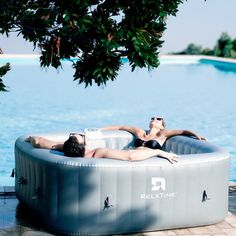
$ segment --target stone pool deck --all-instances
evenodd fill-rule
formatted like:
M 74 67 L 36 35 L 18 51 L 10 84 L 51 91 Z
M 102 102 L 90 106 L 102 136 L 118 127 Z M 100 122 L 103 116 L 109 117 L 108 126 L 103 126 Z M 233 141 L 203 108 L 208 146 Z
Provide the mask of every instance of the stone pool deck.
M 54 234 L 49 233 L 43 229 L 41 225 L 35 220 L 33 216 L 27 215 L 22 207 L 19 203 L 15 196 L 13 187 L 6 188 L 0 187 L 0 193 L 2 192 L 9 193 L 6 195 L 0 194 L 0 236 L 53 236 Z M 236 183 L 230 183 L 229 190 L 229 211 L 227 216 L 223 221 L 213 225 L 180 229 L 168 230 L 159 231 L 146 233 L 132 234 L 138 236 L 236 236 Z

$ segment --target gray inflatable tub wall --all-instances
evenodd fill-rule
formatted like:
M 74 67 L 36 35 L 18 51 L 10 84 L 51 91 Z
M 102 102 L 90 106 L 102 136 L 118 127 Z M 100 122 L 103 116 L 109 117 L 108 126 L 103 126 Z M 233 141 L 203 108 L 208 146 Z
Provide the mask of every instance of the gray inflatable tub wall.
M 228 180 L 229 156 L 227 152 L 205 141 L 200 141 L 192 138 L 181 136 L 176 136 L 167 140 L 164 149 L 181 155 L 177 164 L 171 164 L 165 159 L 154 157 L 144 161 L 132 162 L 107 159 L 89 159 L 65 157 L 62 153 L 50 150 L 33 148 L 29 143 L 25 142 L 26 135 L 16 139 L 15 148 L 16 180 L 15 185 L 17 197 L 24 204 L 36 213 L 48 230 L 67 235 L 87 235 L 96 234 L 100 235 L 142 232 L 184 227 L 212 224 L 223 220 L 228 211 Z M 108 131 L 103 133 L 103 139 L 90 141 L 91 147 L 102 146 L 119 149 L 133 147 L 133 136 L 129 133 L 122 131 Z M 57 140 L 64 140 L 68 138 L 68 134 L 56 135 L 44 135 L 44 137 Z

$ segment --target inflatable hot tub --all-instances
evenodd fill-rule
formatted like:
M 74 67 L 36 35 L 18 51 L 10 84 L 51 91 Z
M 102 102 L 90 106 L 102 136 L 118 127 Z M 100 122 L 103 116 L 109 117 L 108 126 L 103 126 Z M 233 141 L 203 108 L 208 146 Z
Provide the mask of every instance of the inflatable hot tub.
M 180 155 L 178 163 L 172 164 L 164 159 L 155 157 L 142 161 L 131 162 L 108 159 L 96 159 L 70 158 L 57 151 L 33 148 L 30 143 L 25 142 L 26 135 L 16 139 L 15 148 L 16 182 L 15 186 L 18 199 L 37 215 L 47 229 L 60 234 L 73 235 L 91 235 L 96 234 L 100 235 L 142 232 L 212 224 L 221 221 L 226 215 L 228 211 L 228 183 L 229 153 L 205 141 L 200 141 L 190 137 L 176 136 L 167 140 L 163 149 Z M 102 136 L 88 142 L 91 147 L 107 147 L 121 149 L 132 148 L 134 138 L 130 133 L 123 131 L 105 131 Z M 40 136 L 56 140 L 67 140 L 69 133 L 64 134 L 49 134 Z

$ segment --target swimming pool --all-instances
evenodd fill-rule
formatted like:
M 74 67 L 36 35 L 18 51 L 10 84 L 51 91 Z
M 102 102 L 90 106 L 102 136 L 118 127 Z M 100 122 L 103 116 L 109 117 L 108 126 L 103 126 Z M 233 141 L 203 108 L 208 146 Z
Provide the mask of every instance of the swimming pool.
M 5 83 L 9 86 L 10 93 L 0 93 L 0 181 L 0 185 L 14 185 L 14 181 L 9 177 L 14 166 L 14 143 L 16 138 L 24 134 L 31 133 L 66 132 L 78 130 L 88 127 L 98 127 L 115 124 L 130 124 L 147 128 L 150 116 L 156 115 L 165 117 L 167 128 L 190 129 L 202 135 L 215 144 L 227 149 L 231 156 L 231 164 L 229 180 L 236 181 L 236 132 L 236 126 L 234 122 L 236 118 L 235 102 L 236 98 L 236 74 L 233 69 L 232 65 L 228 68 L 226 64 L 219 64 L 201 61 L 197 58 L 189 60 L 170 57 L 163 57 L 159 68 L 150 72 L 141 69 L 131 73 L 129 68 L 125 63 L 116 81 L 107 84 L 106 88 L 91 87 L 84 89 L 84 85 L 78 85 L 73 80 L 73 70 L 70 62 L 63 63 L 63 70 L 58 71 L 54 69 L 41 69 L 38 64 L 38 57 L 30 58 L 0 58 L 0 65 L 7 61 L 11 62 L 12 69 L 4 78 Z

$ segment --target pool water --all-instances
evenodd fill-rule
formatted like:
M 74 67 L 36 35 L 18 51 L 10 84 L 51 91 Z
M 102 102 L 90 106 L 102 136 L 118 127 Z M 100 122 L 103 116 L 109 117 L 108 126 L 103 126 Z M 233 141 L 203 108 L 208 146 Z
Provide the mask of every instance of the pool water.
M 14 166 L 14 143 L 17 137 L 24 134 L 56 132 L 73 132 L 88 127 L 101 127 L 109 125 L 122 124 L 138 126 L 148 128 L 149 118 L 154 115 L 164 117 L 168 129 L 190 129 L 205 137 L 211 142 L 226 149 L 230 152 L 231 160 L 229 180 L 236 181 L 236 126 L 234 122 L 236 118 L 236 72 L 208 63 L 170 63 L 167 58 L 162 62 L 160 67 L 152 71 L 140 70 L 131 73 L 127 63 L 122 68 L 116 81 L 108 83 L 106 87 L 100 89 L 96 86 L 85 88 L 72 79 L 74 71 L 70 62 L 63 63 L 63 69 L 59 71 L 52 68 L 46 70 L 40 68 L 36 59 L 24 59 L 24 64 L 20 59 L 16 60 L 5 59 L 0 62 L 0 66 L 6 61 L 11 62 L 12 70 L 4 77 L 4 81 L 9 87 L 10 92 L 0 94 L 0 185 L 14 185 L 14 179 L 9 177 Z

